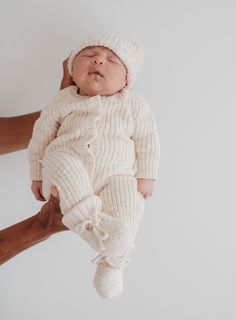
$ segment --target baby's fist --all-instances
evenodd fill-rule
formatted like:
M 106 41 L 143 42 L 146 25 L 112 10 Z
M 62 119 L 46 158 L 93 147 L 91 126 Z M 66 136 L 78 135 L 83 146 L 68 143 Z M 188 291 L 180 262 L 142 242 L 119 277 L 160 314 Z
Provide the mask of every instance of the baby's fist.
M 155 179 L 151 179 L 137 178 L 137 189 L 143 196 L 146 200 L 149 197 L 151 197 L 153 192 Z
M 42 192 L 42 181 L 38 181 L 34 180 L 36 181 L 32 181 L 31 189 L 36 199 L 40 201 L 45 201 L 47 200 L 43 197 Z

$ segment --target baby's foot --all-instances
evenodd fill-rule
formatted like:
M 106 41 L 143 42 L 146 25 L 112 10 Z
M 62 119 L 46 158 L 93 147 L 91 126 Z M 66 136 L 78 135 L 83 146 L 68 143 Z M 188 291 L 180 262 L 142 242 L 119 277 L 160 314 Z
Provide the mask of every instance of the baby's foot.
M 93 281 L 94 286 L 96 290 L 99 295 L 106 299 L 116 298 L 122 293 L 123 289 L 123 270 L 125 265 L 129 264 L 130 260 L 115 256 L 111 257 L 99 255 L 98 257 L 93 260 L 93 261 L 97 266 L 95 274 Z

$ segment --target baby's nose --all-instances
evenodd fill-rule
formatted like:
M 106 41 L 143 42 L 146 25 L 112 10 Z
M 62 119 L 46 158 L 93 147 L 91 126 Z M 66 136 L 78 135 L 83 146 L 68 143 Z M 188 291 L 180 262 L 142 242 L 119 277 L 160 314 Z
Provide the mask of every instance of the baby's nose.
M 100 56 L 96 56 L 92 58 L 92 63 L 95 64 L 104 64 L 105 62 L 105 58 Z

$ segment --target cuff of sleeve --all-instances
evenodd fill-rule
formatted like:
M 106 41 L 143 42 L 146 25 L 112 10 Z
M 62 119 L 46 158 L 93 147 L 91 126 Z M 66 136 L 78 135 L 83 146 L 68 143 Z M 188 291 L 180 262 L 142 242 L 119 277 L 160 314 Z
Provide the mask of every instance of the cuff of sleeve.
M 136 178 L 151 179 L 159 180 L 158 170 L 158 166 L 149 164 L 148 165 L 140 163 L 136 165 L 138 166 L 137 167 Z
M 32 161 L 30 168 L 30 176 L 32 181 L 35 180 L 42 180 L 43 176 L 42 178 L 42 170 L 40 161 L 42 160 L 37 160 L 33 162 Z

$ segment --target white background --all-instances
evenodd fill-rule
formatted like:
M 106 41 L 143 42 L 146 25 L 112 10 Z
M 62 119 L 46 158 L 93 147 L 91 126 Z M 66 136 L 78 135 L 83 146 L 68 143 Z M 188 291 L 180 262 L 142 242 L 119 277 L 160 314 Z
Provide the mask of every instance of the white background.
M 114 1 L 106 0 L 93 1 L 73 0 L 9 1 L 0 0 L 0 32 L 1 46 L 0 75 L 1 81 L 0 116 L 11 116 L 39 111 L 58 90 L 62 74 L 62 62 L 85 36 L 96 31 L 112 31 L 142 44 L 145 49 L 145 60 L 144 69 L 137 79 L 135 90 L 147 98 L 156 116 L 161 146 L 160 176 L 153 197 L 146 201 L 145 214 L 138 234 L 132 262 L 125 270 L 125 290 L 121 297 L 115 300 L 104 300 L 93 290 L 92 279 L 96 267 L 89 261 L 96 255 L 78 236 L 69 232 L 60 233 L 20 254 L 0 267 L 0 320 L 22 320 L 107 319 L 212 320 L 236 320 L 236 264 L 235 171 L 236 155 L 235 151 L 236 53 L 236 2 L 228 0 L 188 0 L 137 1 L 127 0 Z M 5 155 L 0 157 L 1 230 L 38 212 L 42 203 L 35 200 L 31 192 L 26 150 Z

